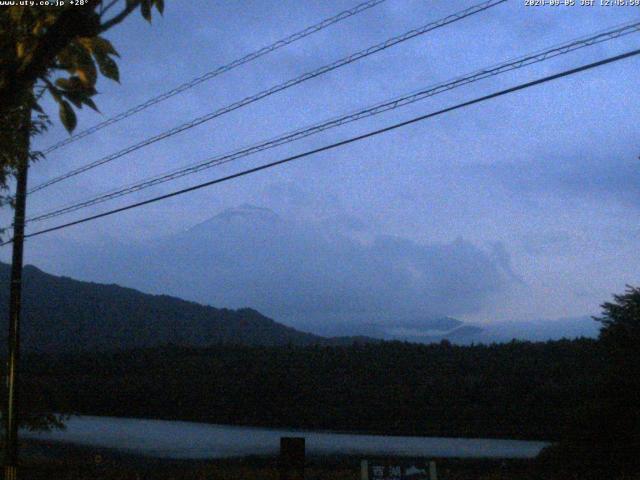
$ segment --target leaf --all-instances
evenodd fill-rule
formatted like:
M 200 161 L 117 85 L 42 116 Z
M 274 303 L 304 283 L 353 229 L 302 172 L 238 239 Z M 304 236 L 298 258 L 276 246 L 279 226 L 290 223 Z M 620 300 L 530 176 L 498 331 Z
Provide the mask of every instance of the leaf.
M 101 37 L 92 38 L 94 45 L 94 51 L 99 51 L 105 54 L 112 55 L 119 57 L 118 53 L 109 40 L 105 39 Z
M 24 38 L 23 40 L 16 43 L 16 57 L 20 60 L 24 62 L 25 60 L 28 61 L 33 56 L 33 52 L 35 43 L 32 38 Z
M 79 40 L 75 41 L 58 54 L 58 59 L 68 72 L 75 75 L 83 84 L 86 89 L 94 86 L 97 79 L 97 70 L 91 53 L 82 45 Z
M 70 100 L 76 107 L 82 109 L 83 105 L 87 105 L 95 111 L 99 112 L 98 108 L 91 98 L 91 95 L 94 93 L 83 91 L 70 91 L 68 92 L 64 92 L 64 96 Z
M 97 78 L 97 71 L 91 54 L 83 48 L 76 48 L 74 52 L 74 57 L 76 69 L 74 73 L 75 73 L 82 83 L 83 85 L 88 87 L 95 85 Z
M 77 69 L 75 72 L 78 77 L 84 86 L 89 86 L 95 85 L 97 78 L 97 72 L 93 63 L 90 67 L 86 65 L 81 68 Z
M 25 53 L 25 44 L 22 42 L 18 42 L 16 45 L 16 50 L 17 58 L 19 59 L 23 57 Z
M 19 24 L 21 21 L 24 14 L 27 9 L 26 9 L 22 7 L 18 6 L 16 7 L 10 7 L 9 10 L 9 14 L 14 23 Z
M 82 108 L 83 105 L 87 105 L 91 108 L 97 111 L 98 110 L 95 104 L 90 98 L 97 93 L 94 87 L 86 87 L 77 76 L 73 76 L 69 78 L 60 78 L 56 80 L 56 85 L 63 89 L 57 91 L 74 104 L 76 108 Z
M 61 94 L 74 104 L 76 108 L 82 108 L 83 93 L 76 91 L 65 91 Z
M 60 104 L 62 101 L 62 99 L 60 95 L 60 91 L 57 89 L 52 85 L 48 85 L 47 88 L 55 101 Z
M 155 0 L 155 5 L 158 11 L 161 15 L 163 15 L 164 9 L 164 0 Z
M 119 70 L 116 62 L 112 58 L 107 55 L 96 55 L 96 60 L 98 64 L 100 71 L 105 77 L 113 80 L 119 83 Z
M 151 0 L 142 0 L 141 3 L 141 13 L 144 19 L 151 23 L 152 18 L 151 15 Z
M 86 90 L 88 89 L 84 86 L 79 77 L 75 76 L 71 76 L 70 78 L 59 78 L 55 81 L 56 85 L 65 90 Z
M 41 114 L 45 114 L 45 113 L 41 106 L 37 103 L 33 103 L 33 104 L 32 108 L 37 112 Z
M 58 78 L 55 82 L 56 85 L 61 88 L 66 90 L 70 90 L 71 88 L 70 83 L 71 85 L 70 79 L 66 78 Z
M 47 18 L 42 18 L 38 20 L 37 20 L 34 27 L 33 26 L 32 33 L 35 35 L 39 35 L 44 32 L 47 26 L 48 26 L 47 22 Z
M 94 101 L 90 98 L 89 97 L 85 97 L 83 100 L 83 103 L 90 107 L 90 108 L 99 113 L 101 113 L 100 112 L 97 106 Z
M 100 37 L 86 37 L 78 39 L 78 41 L 84 48 L 95 56 L 96 52 L 100 54 L 106 55 L 110 55 L 119 56 L 118 52 L 114 48 L 110 41 Z
M 60 118 L 65 128 L 70 133 L 74 130 L 77 124 L 77 118 L 75 113 L 72 107 L 67 101 L 63 100 L 60 104 Z
M 57 59 L 60 64 L 65 66 L 65 69 L 69 71 L 73 69 L 69 66 L 73 63 L 73 61 L 70 48 L 66 48 L 61 51 L 57 54 Z

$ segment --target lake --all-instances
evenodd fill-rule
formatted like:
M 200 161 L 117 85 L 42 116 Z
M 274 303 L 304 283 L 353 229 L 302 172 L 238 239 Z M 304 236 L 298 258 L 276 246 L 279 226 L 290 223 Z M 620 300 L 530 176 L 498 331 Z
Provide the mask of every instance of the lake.
M 178 459 L 199 459 L 233 457 L 253 455 L 276 455 L 279 450 L 279 440 L 281 436 L 302 436 L 306 438 L 307 451 L 309 455 L 330 455 L 337 454 L 360 455 L 383 455 L 425 457 L 501 458 L 533 458 L 549 443 L 530 441 L 426 437 L 415 437 L 368 435 L 242 427 L 188 422 L 106 417 L 81 416 L 69 418 L 66 431 L 40 432 L 22 432 L 21 437 L 105 448 L 110 448 L 141 455 Z

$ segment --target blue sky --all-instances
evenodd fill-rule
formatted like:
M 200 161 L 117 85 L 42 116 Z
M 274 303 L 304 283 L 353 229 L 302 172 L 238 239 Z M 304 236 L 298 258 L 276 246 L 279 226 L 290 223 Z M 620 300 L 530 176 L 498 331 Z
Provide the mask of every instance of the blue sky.
M 294 163 L 126 213 L 30 240 L 25 259 L 50 271 L 98 281 L 117 281 L 145 290 L 190 296 L 187 292 L 122 273 L 117 252 L 165 241 L 226 210 L 247 204 L 270 209 L 287 222 L 291 245 L 307 245 L 310 258 L 319 246 L 292 236 L 322 227 L 322 236 L 346 239 L 375 261 L 390 253 L 388 241 L 402 245 L 407 271 L 385 282 L 356 262 L 344 266 L 341 290 L 327 289 L 326 309 L 340 311 L 346 293 L 370 280 L 367 290 L 402 289 L 404 280 L 441 267 L 439 279 L 465 277 L 464 296 L 472 300 L 454 306 L 443 282 L 418 283 L 411 296 L 387 296 L 376 308 L 378 318 L 390 322 L 399 315 L 440 314 L 481 322 L 598 314 L 600 304 L 628 284 L 638 284 L 638 257 L 640 181 L 639 100 L 638 77 L 640 61 L 636 58 L 494 100 Z M 31 215 L 316 122 L 639 17 L 638 7 L 524 7 L 524 1 L 511 0 L 500 6 L 412 40 L 271 97 L 34 194 L 28 201 Z M 80 112 L 80 130 L 201 74 L 356 4 L 352 1 L 179 1 L 168 2 L 164 18 L 156 17 L 151 27 L 136 16 L 108 35 L 120 53 L 121 85 L 101 80 L 96 101 L 103 113 Z M 474 4 L 467 1 L 390 0 L 375 8 L 177 96 L 138 115 L 55 152 L 31 169 L 31 186 L 145 138 L 366 47 Z M 578 65 L 640 47 L 639 33 L 475 84 L 381 115 L 65 217 L 70 220 L 287 156 Z M 240 280 L 231 287 L 192 298 L 222 306 L 260 306 L 260 297 L 243 291 Z M 312 285 L 326 284 L 341 265 L 329 255 L 306 274 Z M 292 314 L 263 302 L 268 313 L 295 321 L 305 316 L 303 301 Z M 67 134 L 57 125 L 35 142 L 46 147 Z M 285 300 L 295 278 L 287 277 L 274 288 Z M 91 266 L 91 261 L 107 252 L 113 261 Z M 80 249 L 88 252 L 81 262 L 71 257 Z M 434 308 L 421 304 L 425 297 Z M 167 261 L 149 257 L 150 263 Z

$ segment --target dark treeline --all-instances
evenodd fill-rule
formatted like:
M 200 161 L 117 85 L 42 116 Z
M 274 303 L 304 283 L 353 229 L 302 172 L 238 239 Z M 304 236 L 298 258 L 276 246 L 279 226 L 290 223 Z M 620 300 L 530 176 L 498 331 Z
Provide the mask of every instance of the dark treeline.
M 338 347 L 333 346 L 281 347 L 222 346 L 206 348 L 163 347 L 114 353 L 61 355 L 29 355 L 24 362 L 24 398 L 44 410 L 85 414 L 174 419 L 228 424 L 342 430 L 396 434 L 442 436 L 489 437 L 553 440 L 561 437 L 562 429 L 578 407 L 594 396 L 602 358 L 601 345 L 594 340 L 581 339 L 541 343 L 517 342 L 487 346 L 453 346 L 446 342 L 429 345 L 389 342 Z

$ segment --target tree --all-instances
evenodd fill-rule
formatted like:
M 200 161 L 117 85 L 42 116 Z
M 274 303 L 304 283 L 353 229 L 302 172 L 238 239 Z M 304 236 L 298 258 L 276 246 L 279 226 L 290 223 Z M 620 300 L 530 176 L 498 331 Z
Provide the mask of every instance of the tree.
M 603 312 L 601 317 L 593 317 L 602 324 L 599 339 L 604 349 L 605 354 L 602 413 L 607 422 L 603 429 L 602 439 L 608 446 L 614 461 L 620 463 L 620 467 L 637 469 L 640 464 L 640 288 L 627 286 L 626 293 L 614 296 L 614 302 L 607 302 L 602 305 Z
M 616 474 L 619 479 L 625 474 L 636 474 L 640 466 L 640 288 L 628 286 L 625 294 L 613 295 L 614 301 L 601 304 L 602 316 L 592 318 L 602 324 L 598 341 L 600 349 L 600 371 L 594 378 L 594 394 L 580 405 L 576 405 L 574 416 L 568 422 L 563 441 L 556 447 L 548 451 L 546 456 L 555 466 L 573 474 L 579 472 L 583 478 L 599 478 Z
M 106 78 L 119 81 L 119 73 L 115 59 L 118 55 L 112 44 L 101 35 L 120 23 L 138 8 L 145 19 L 151 22 L 153 6 L 162 14 L 165 0 L 78 0 L 55 6 L 11 6 L 0 11 L 0 191 L 7 193 L 9 178 L 16 177 L 16 191 L 13 197 L 0 198 L 0 204 L 8 202 L 14 207 L 12 268 L 9 313 L 9 343 L 7 367 L 7 397 L 3 418 L 6 428 L 5 463 L 5 479 L 17 479 L 17 441 L 19 425 L 29 418 L 31 425 L 49 425 L 56 419 L 46 415 L 27 415 L 18 408 L 18 371 L 21 298 L 21 282 L 28 164 L 42 156 L 30 150 L 30 138 L 46 129 L 51 122 L 39 103 L 41 97 L 48 93 L 58 105 L 60 120 L 70 134 L 77 125 L 75 110 L 84 106 L 98 110 L 92 98 L 96 93 L 96 84 L 99 72 Z
M 154 6 L 162 15 L 165 0 L 81 0 L 82 5 L 50 6 L 27 7 L 21 6 L 6 7 L 0 11 L 0 92 L 0 188 L 6 193 L 8 180 L 17 173 L 18 165 L 24 161 L 32 161 L 40 157 L 36 152 L 30 152 L 25 142 L 28 137 L 43 132 L 50 120 L 39 104 L 40 98 L 48 93 L 58 105 L 60 120 L 69 132 L 73 131 L 77 123 L 74 109 L 85 107 L 98 109 L 92 98 L 96 93 L 98 74 L 115 81 L 119 81 L 119 71 L 115 59 L 119 55 L 111 42 L 102 35 L 119 24 L 138 8 L 147 21 L 151 22 Z
M 599 338 L 607 348 L 612 359 L 621 370 L 617 373 L 626 376 L 627 369 L 633 369 L 637 372 L 640 362 L 640 287 L 627 286 L 626 292 L 621 295 L 614 295 L 614 303 L 606 302 L 601 305 L 604 314 L 600 317 L 594 317 L 594 320 L 599 321 L 602 325 Z M 634 379 L 640 382 L 640 377 Z

